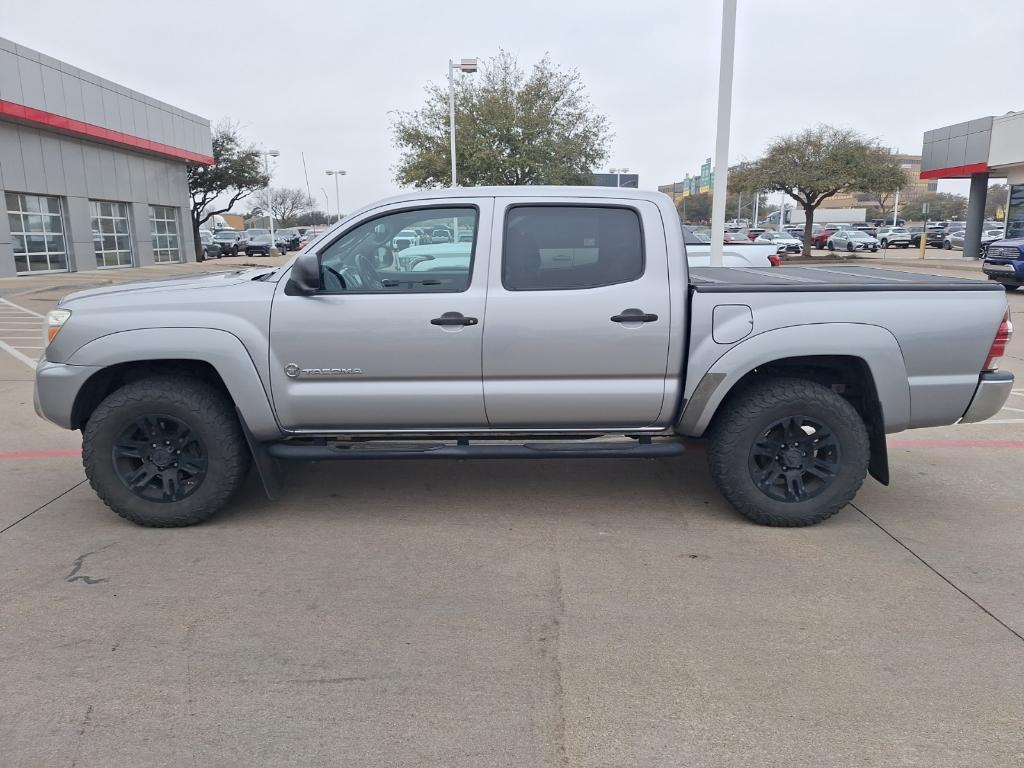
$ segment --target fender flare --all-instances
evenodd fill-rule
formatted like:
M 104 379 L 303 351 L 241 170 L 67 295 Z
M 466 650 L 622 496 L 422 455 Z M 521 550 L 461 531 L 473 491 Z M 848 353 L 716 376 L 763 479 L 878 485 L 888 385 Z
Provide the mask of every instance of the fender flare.
M 811 356 L 841 356 L 858 358 L 867 365 L 873 379 L 882 409 L 885 433 L 907 429 L 910 419 L 910 388 L 905 361 L 897 340 L 889 330 L 880 326 L 855 323 L 822 323 L 783 327 L 752 336 L 736 345 L 715 361 L 686 400 L 676 426 L 677 433 L 695 437 L 703 435 L 715 413 L 727 395 L 740 380 L 757 367 L 788 358 Z
M 173 359 L 193 360 L 210 364 L 222 379 L 247 430 L 259 440 L 279 438 L 282 434 L 263 383 L 252 359 L 242 342 L 234 334 L 220 329 L 175 327 L 127 330 L 99 337 L 76 350 L 66 362 L 70 365 L 93 366 L 101 370 L 117 364 Z

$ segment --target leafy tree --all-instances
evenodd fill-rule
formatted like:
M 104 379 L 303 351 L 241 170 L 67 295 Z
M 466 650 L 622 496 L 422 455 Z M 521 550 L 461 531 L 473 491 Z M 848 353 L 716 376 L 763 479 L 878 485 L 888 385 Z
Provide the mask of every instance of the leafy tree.
M 809 256 L 814 212 L 823 201 L 837 194 L 850 191 L 879 192 L 894 191 L 906 181 L 903 170 L 887 149 L 851 130 L 827 126 L 820 126 L 794 135 L 775 139 L 769 146 L 763 158 L 740 166 L 730 173 L 730 184 L 734 189 L 746 191 L 777 191 L 785 193 L 803 208 L 806 218 L 804 233 L 803 255 Z
M 224 120 L 216 127 L 212 139 L 212 145 L 214 162 L 210 165 L 188 164 L 187 173 L 191 202 L 191 217 L 197 260 L 203 260 L 203 251 L 200 243 L 199 228 L 213 216 L 229 212 L 235 204 L 254 192 L 267 186 L 269 180 L 263 169 L 262 157 L 255 146 L 244 143 L 235 124 Z
M 1007 203 L 1009 189 L 1008 185 L 999 183 L 989 186 L 987 192 L 985 212 L 986 219 L 991 220 L 995 220 L 997 211 L 1003 209 L 1003 218 L 1005 218 L 1005 210 Z
M 709 192 L 681 198 L 676 205 L 681 218 L 684 222 L 697 223 L 707 223 L 711 217 L 712 196 Z M 752 195 L 741 195 L 734 193 L 727 195 L 725 216 L 727 220 L 742 218 L 753 220 L 753 207 L 754 199 Z M 759 206 L 759 218 L 772 211 L 766 208 L 763 194 Z
M 909 221 L 924 221 L 928 219 L 933 221 L 948 220 L 963 220 L 966 214 L 968 199 L 962 195 L 947 193 L 926 193 L 909 202 L 906 206 L 901 206 L 901 216 Z M 929 206 L 928 212 L 924 213 L 921 208 L 926 201 Z
M 456 137 L 459 182 L 465 185 L 579 184 L 588 182 L 591 171 L 606 160 L 611 136 L 606 117 L 596 113 L 588 98 L 580 75 L 576 70 L 562 71 L 546 56 L 534 65 L 528 77 L 510 53 L 501 50 L 497 56 L 483 62 L 478 74 L 460 78 L 456 84 Z M 448 85 L 428 85 L 425 104 L 413 112 L 398 112 L 392 126 L 394 142 L 401 154 L 395 178 L 400 185 L 431 187 L 451 184 Z
M 299 215 L 312 208 L 312 202 L 304 191 L 298 188 L 280 188 L 270 187 L 259 191 L 255 196 L 250 214 L 265 215 L 268 211 L 281 227 L 290 227 L 296 225 Z

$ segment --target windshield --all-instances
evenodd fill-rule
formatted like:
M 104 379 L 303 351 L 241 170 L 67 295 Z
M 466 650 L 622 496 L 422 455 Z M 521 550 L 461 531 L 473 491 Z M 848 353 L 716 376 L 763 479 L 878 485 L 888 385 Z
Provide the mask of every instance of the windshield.
M 246 234 L 251 237 L 255 237 L 261 235 L 269 234 L 268 230 L 264 229 L 246 229 Z
M 847 230 L 846 235 L 851 239 L 871 239 L 871 237 L 868 233 L 858 230 Z
M 237 236 L 237 232 L 230 230 L 223 230 L 218 232 L 214 235 L 214 239 L 222 240 L 221 239 L 227 240 L 233 239 Z

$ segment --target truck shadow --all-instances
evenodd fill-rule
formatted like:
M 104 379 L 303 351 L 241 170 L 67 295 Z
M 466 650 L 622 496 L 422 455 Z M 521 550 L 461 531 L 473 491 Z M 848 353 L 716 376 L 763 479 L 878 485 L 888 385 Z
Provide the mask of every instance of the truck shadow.
M 680 457 L 665 459 L 565 459 L 462 461 L 407 460 L 306 463 L 281 463 L 281 496 L 273 501 L 267 500 L 254 471 L 242 491 L 230 505 L 214 519 L 221 522 L 294 515 L 336 519 L 375 517 L 462 519 L 475 522 L 506 517 L 620 519 L 641 513 L 678 524 L 694 517 L 735 517 L 710 480 L 702 450 L 693 450 Z

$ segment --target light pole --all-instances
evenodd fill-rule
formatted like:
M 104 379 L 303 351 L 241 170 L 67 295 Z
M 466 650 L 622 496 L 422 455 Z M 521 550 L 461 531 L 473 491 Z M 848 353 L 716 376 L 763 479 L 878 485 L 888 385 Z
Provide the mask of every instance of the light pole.
M 265 174 L 267 177 L 266 200 L 268 211 L 268 216 L 270 223 L 270 244 L 268 250 L 268 257 L 271 250 L 275 248 L 273 213 L 271 201 L 270 175 L 269 168 L 269 157 L 279 157 L 281 153 L 277 150 L 268 150 L 262 152 L 265 164 Z
M 326 170 L 325 174 L 329 176 L 334 176 L 336 189 L 336 224 L 340 219 L 340 203 L 339 182 L 339 178 L 347 174 L 347 171 L 343 170 Z
M 478 60 L 474 58 L 465 58 L 456 63 L 450 58 L 448 66 L 449 92 L 450 134 L 451 178 L 451 187 L 457 186 L 457 180 L 455 138 L 455 95 L 454 72 L 458 70 L 467 74 L 476 72 L 478 68 Z
M 710 255 L 710 266 L 723 266 L 724 227 L 728 173 L 728 152 L 730 135 L 731 105 L 734 59 L 737 0 L 723 0 L 718 96 L 717 127 L 715 151 L 715 169 L 712 208 L 712 229 Z
M 329 226 L 329 197 L 327 191 L 321 187 L 320 189 L 323 194 L 325 198 L 325 212 L 326 225 Z
M 616 188 L 621 187 L 621 183 L 620 174 L 628 174 L 630 169 L 627 166 L 622 168 L 610 168 L 609 172 L 616 175 Z

